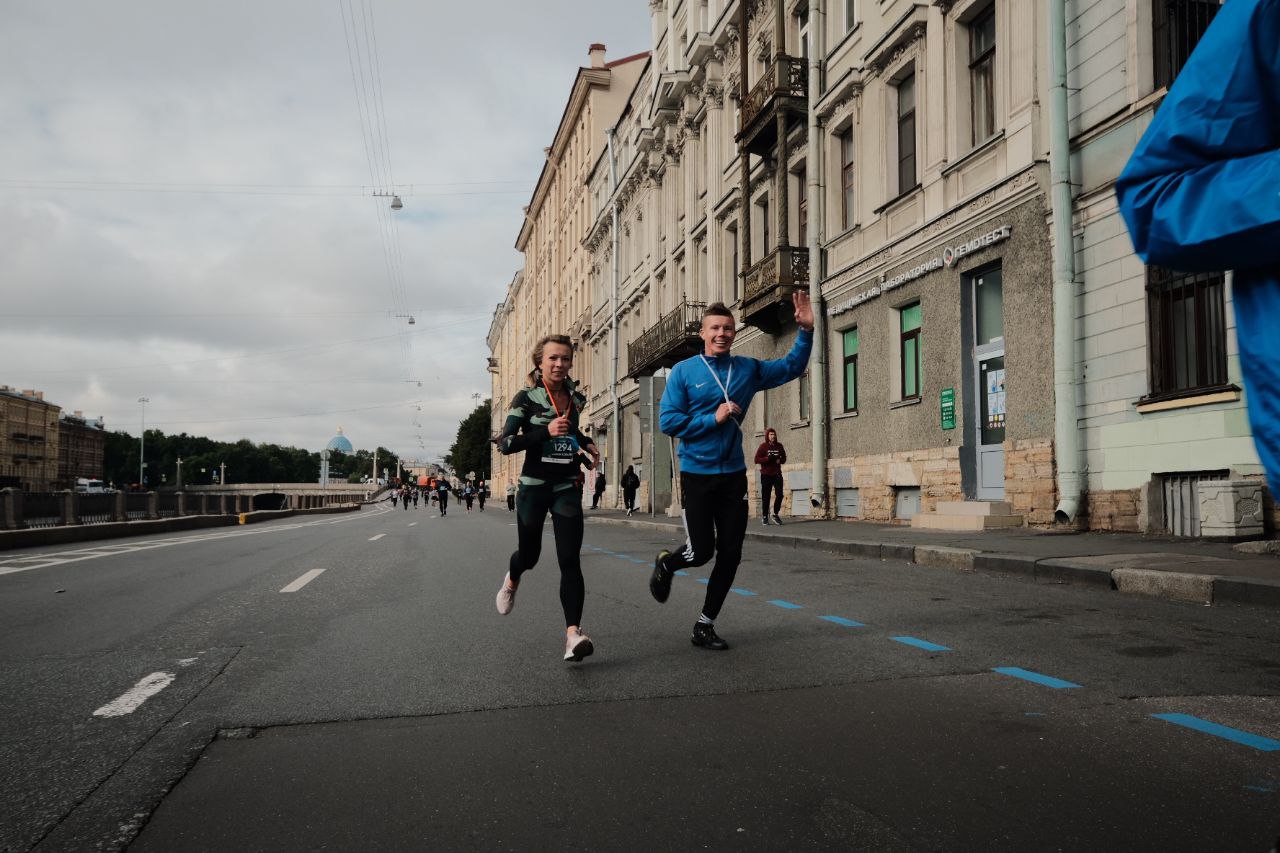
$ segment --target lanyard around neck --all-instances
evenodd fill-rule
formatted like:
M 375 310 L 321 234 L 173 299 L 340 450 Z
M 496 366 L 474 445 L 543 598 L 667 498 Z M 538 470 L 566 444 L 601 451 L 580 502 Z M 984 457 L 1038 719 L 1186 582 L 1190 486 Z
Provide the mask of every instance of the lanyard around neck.
M 568 417 L 573 412 L 573 403 L 572 394 L 566 388 L 566 392 L 568 399 L 568 403 L 566 413 L 562 416 L 555 399 L 555 395 L 543 375 L 542 383 L 547 393 L 557 417 Z
M 732 377 L 732 361 L 730 361 L 725 382 L 722 382 L 716 371 L 705 355 L 701 355 L 702 360 L 712 375 L 717 385 L 722 392 L 725 402 L 731 402 L 727 388 L 731 385 Z

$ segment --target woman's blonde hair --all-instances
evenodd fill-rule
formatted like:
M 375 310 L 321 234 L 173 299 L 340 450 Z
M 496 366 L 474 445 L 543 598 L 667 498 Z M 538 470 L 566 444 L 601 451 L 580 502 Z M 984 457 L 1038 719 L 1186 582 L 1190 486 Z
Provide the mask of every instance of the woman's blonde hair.
M 559 344 L 569 347 L 572 354 L 574 348 L 572 340 L 569 336 L 561 334 L 546 335 L 538 341 L 533 350 L 531 356 L 534 369 L 527 375 L 528 385 L 533 386 L 537 385 L 541 361 L 547 344 Z

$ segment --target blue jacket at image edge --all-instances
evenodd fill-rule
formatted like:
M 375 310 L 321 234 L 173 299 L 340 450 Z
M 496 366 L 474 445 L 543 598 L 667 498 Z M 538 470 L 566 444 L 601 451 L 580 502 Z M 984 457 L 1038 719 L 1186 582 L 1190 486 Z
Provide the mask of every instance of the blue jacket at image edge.
M 678 451 L 681 471 L 698 474 L 735 473 L 746 469 L 741 425 L 732 418 L 721 424 L 715 423 L 715 412 L 724 399 L 720 386 L 727 381 L 729 398 L 742 409 L 741 419 L 745 420 L 752 398 L 757 392 L 780 386 L 802 375 L 807 368 L 812 345 L 812 332 L 800 329 L 789 353 L 780 359 L 766 361 L 744 356 L 729 355 L 707 358 L 697 355 L 676 364 L 668 378 L 660 406 L 659 428 L 665 434 L 680 439 Z M 712 379 L 712 368 L 721 382 Z
M 1240 368 L 1245 384 L 1253 436 L 1273 494 L 1280 494 L 1280 0 L 1231 0 L 1222 6 L 1162 102 L 1116 185 L 1116 195 L 1139 257 L 1146 263 L 1184 272 L 1234 270 L 1232 297 L 1235 309 Z

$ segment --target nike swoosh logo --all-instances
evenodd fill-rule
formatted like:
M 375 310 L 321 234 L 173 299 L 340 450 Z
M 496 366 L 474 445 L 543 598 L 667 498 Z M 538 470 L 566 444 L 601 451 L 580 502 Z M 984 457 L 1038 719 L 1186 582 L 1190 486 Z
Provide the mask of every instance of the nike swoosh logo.
M 700 388 L 706 385 L 708 383 L 704 382 L 702 383 L 696 383 L 694 387 L 696 388 Z

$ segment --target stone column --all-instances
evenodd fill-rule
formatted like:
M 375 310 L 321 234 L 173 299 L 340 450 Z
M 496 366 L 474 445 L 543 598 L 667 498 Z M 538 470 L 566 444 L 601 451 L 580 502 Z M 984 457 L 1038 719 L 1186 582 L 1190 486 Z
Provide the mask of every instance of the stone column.
M 159 519 L 159 504 L 157 492 L 151 492 L 148 496 L 148 501 L 146 517 L 149 519 Z
M 123 492 L 117 492 L 113 497 L 113 504 L 112 521 L 119 522 L 128 521 L 127 506 L 127 495 Z
M 21 524 L 22 519 L 21 494 L 18 490 L 7 488 L 0 491 L 0 529 L 17 529 Z
M 187 497 L 185 492 L 177 492 L 176 516 L 179 517 L 186 515 L 186 499 Z
M 62 516 L 60 522 L 61 525 L 71 525 L 79 523 L 79 495 L 73 491 L 66 491 L 62 493 Z

